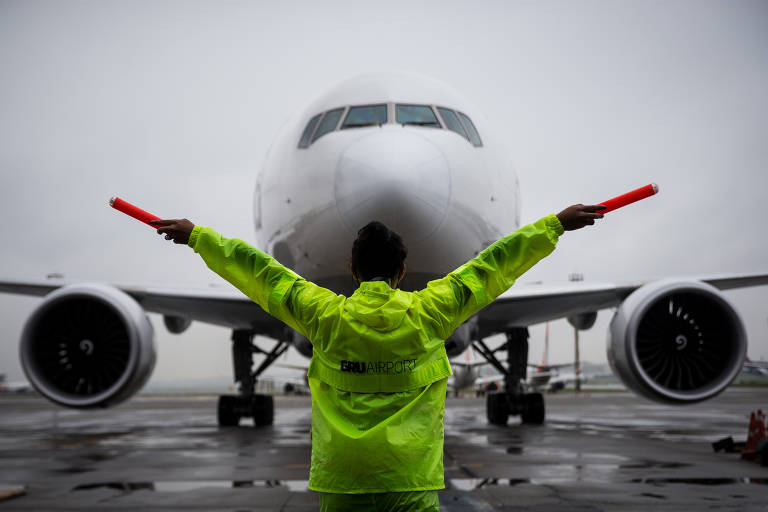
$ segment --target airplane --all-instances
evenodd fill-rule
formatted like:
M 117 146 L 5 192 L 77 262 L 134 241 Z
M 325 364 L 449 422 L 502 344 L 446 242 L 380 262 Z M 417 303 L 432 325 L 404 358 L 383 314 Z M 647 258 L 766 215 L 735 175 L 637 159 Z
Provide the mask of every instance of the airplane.
M 551 391 L 556 391 L 564 388 L 567 383 L 571 381 L 575 381 L 575 378 L 570 380 L 562 378 L 559 373 L 560 368 L 572 367 L 574 363 L 567 363 L 552 365 L 548 364 L 549 338 L 549 322 L 547 322 L 545 328 L 544 349 L 541 364 L 537 365 L 531 364 L 527 366 L 536 370 L 528 378 L 528 386 L 535 391 L 539 391 L 543 389 L 547 389 Z
M 550 366 L 530 365 L 528 366 L 537 369 L 529 375 L 527 382 L 530 388 L 537 391 L 543 390 L 556 391 L 564 388 L 567 383 L 575 381 L 575 374 L 571 371 L 570 378 L 566 378 L 566 374 L 561 374 L 558 369 L 573 365 L 572 364 L 554 365 Z
M 750 371 L 757 375 L 768 375 L 768 362 L 764 361 L 753 361 L 746 357 L 743 366 L 745 371 Z
M 474 389 L 481 392 L 489 384 L 503 380 L 503 375 L 498 373 L 487 375 L 481 374 L 480 368 L 489 364 L 486 360 L 478 361 L 473 357 L 471 345 L 464 353 L 464 361 L 454 359 L 450 361 L 454 372 L 448 382 L 448 388 L 457 394 L 464 389 Z M 526 389 L 536 391 L 556 391 L 563 388 L 569 383 L 575 381 L 575 376 L 560 376 L 559 368 L 573 367 L 574 363 L 565 363 L 552 365 L 548 364 L 549 332 L 549 322 L 547 322 L 545 328 L 544 348 L 541 365 L 528 363 L 527 366 L 535 370 L 528 375 L 525 384 Z
M 553 393 L 564 389 L 570 385 L 574 385 L 578 382 L 583 385 L 588 382 L 588 378 L 579 372 L 578 376 L 572 371 L 564 373 L 557 373 L 553 375 L 543 389 L 549 392 Z M 541 389 L 543 388 L 533 388 L 536 389 Z
M 34 390 L 28 381 L 7 381 L 5 374 L 0 374 L 0 394 L 5 394 L 12 393 L 21 394 L 32 393 Z
M 580 373 L 578 378 L 574 372 L 560 373 L 557 369 L 553 369 L 540 373 L 536 372 L 528 375 L 527 379 L 523 382 L 523 386 L 526 391 L 539 392 L 556 392 L 565 389 L 568 385 L 573 384 L 578 380 L 582 385 L 588 381 L 587 377 Z M 472 384 L 475 390 L 479 394 L 492 390 L 496 390 L 500 387 L 500 383 L 504 382 L 505 376 L 499 373 L 494 373 L 487 375 L 477 375 Z
M 376 218 L 401 234 L 409 250 L 407 274 L 400 287 L 413 291 L 450 272 L 520 225 L 520 186 L 506 150 L 478 112 L 465 98 L 441 81 L 411 73 L 383 72 L 357 76 L 330 88 L 296 114 L 280 130 L 256 178 L 253 211 L 256 245 L 307 279 L 338 293 L 349 294 L 355 287 L 348 268 L 349 249 L 358 229 Z M 592 328 L 599 310 L 616 307 L 608 332 L 607 353 L 614 372 L 630 390 L 652 400 L 683 405 L 712 398 L 725 389 L 741 370 L 748 344 L 742 319 L 722 290 L 768 284 L 768 273 L 675 278 L 623 284 L 576 282 L 560 286 L 514 286 L 455 330 L 444 344 L 450 358 L 471 346 L 504 377 L 504 388 L 487 395 L 486 410 L 490 424 L 505 425 L 510 416 L 519 415 L 523 424 L 542 424 L 546 415 L 543 395 L 525 390 L 529 325 L 566 317 L 576 329 Z M 233 368 L 239 394 L 219 396 L 217 413 L 220 426 L 238 425 L 242 417 L 252 417 L 256 426 L 273 423 L 273 397 L 254 393 L 255 381 L 290 345 L 307 358 L 313 354 L 310 341 L 283 325 L 234 289 L 196 290 L 150 286 L 0 279 L 0 291 L 44 297 L 25 323 L 20 340 L 20 363 L 33 387 L 54 403 L 75 408 L 111 407 L 135 394 L 149 378 L 155 362 L 154 333 L 147 312 L 160 314 L 168 331 L 181 335 L 194 320 L 231 328 Z M 503 333 L 504 341 L 492 349 L 488 336 Z M 257 335 L 275 340 L 271 348 L 253 339 Z M 264 356 L 255 366 L 254 355 Z M 496 355 L 505 352 L 505 363 Z
M 464 360 L 451 359 L 450 362 L 453 373 L 449 378 L 447 384 L 448 390 L 454 391 L 455 396 L 459 396 L 460 391 L 468 389 L 473 389 L 477 384 L 483 380 L 484 376 L 481 375 L 481 368 L 489 364 L 487 361 L 479 361 L 474 358 L 471 346 L 464 351 Z
M 750 377 L 759 382 L 762 380 L 764 382 L 768 382 L 768 363 L 761 361 L 752 361 L 747 357 L 744 362 L 739 376 L 744 380 Z

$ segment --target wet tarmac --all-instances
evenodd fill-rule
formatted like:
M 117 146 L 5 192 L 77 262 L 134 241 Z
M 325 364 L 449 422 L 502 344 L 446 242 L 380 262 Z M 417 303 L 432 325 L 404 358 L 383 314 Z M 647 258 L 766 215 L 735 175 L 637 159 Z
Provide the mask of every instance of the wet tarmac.
M 446 411 L 445 471 L 447 489 L 440 493 L 442 511 L 461 511 L 742 510 L 768 510 L 768 468 L 740 459 L 737 454 L 714 453 L 710 443 L 728 435 L 743 441 L 751 409 L 768 409 L 768 389 L 730 389 L 714 400 L 689 407 L 660 406 L 626 393 L 547 396 L 548 418 L 544 426 L 522 426 L 514 417 L 506 428 L 487 424 L 483 399 L 449 398 Z M 310 411 L 307 397 L 277 397 L 274 427 L 217 428 L 215 420 L 216 397 L 138 397 L 112 410 L 77 411 L 58 408 L 39 398 L 28 396 L 4 396 L 0 398 L 0 510 L 69 510 L 73 511 L 110 510 L 302 511 L 317 510 L 317 495 L 307 490 L 310 447 L 309 431 Z

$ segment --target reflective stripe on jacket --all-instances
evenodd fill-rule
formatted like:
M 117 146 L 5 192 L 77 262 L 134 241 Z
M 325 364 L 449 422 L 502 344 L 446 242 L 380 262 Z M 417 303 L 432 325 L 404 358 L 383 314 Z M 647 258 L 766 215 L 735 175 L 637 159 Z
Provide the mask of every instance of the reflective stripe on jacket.
M 308 374 L 312 395 L 312 457 L 309 487 L 313 490 L 334 493 L 365 493 L 440 489 L 444 487 L 442 458 L 444 405 L 447 377 L 452 373 L 443 343 L 459 325 L 510 287 L 516 279 L 542 258 L 551 253 L 563 229 L 555 215 L 547 216 L 498 240 L 461 267 L 417 292 L 398 291 L 382 281 L 363 282 L 350 297 L 341 296 L 306 280 L 265 253 L 238 239 L 226 239 L 210 228 L 194 227 L 188 244 L 202 256 L 207 265 L 267 311 L 308 338 L 314 346 Z

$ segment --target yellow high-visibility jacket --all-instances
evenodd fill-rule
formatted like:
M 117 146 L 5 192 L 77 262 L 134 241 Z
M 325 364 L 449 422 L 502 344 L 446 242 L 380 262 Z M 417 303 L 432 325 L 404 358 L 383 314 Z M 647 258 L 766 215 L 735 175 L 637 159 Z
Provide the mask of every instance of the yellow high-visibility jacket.
M 308 338 L 314 346 L 308 374 L 312 397 L 312 454 L 309 489 L 331 493 L 375 493 L 443 489 L 443 424 L 447 377 L 452 373 L 443 342 L 461 324 L 511 286 L 517 278 L 552 251 L 564 229 L 555 215 L 549 215 L 498 240 L 464 265 L 419 291 L 405 292 L 380 281 L 366 281 L 348 298 L 311 283 L 263 252 L 241 240 L 225 238 L 210 228 L 194 227 L 188 243 L 202 257 L 208 266 L 271 314 Z

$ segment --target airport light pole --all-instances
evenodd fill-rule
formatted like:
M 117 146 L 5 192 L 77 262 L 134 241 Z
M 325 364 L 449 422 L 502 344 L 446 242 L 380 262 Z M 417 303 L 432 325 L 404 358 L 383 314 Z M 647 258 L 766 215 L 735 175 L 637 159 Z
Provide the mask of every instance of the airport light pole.
M 575 386 L 576 393 L 581 393 L 580 364 L 579 339 L 579 328 L 574 326 L 574 364 Z M 574 282 L 579 282 L 584 280 L 583 274 L 574 272 L 569 275 L 569 281 Z

